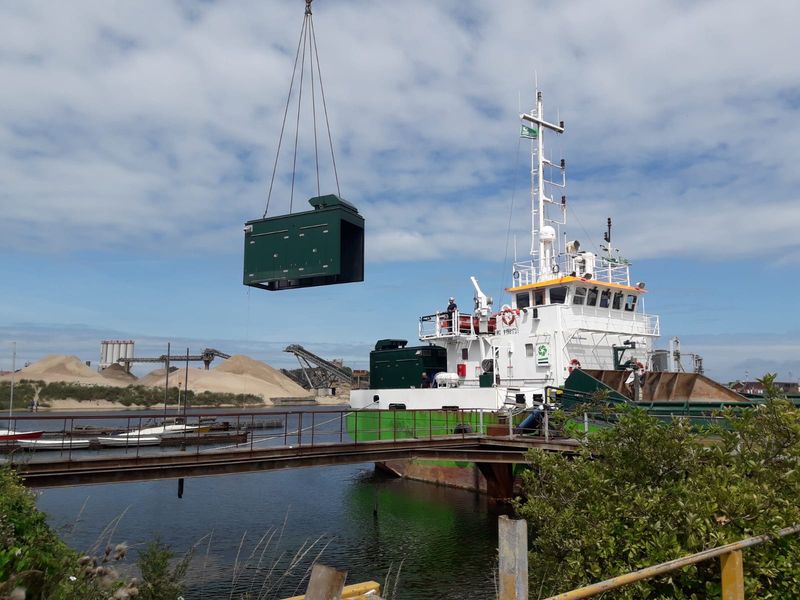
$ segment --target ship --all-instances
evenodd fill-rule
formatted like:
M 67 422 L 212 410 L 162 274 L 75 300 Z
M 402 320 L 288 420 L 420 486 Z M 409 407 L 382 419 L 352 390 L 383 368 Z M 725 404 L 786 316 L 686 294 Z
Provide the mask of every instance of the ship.
M 358 441 L 470 431 L 511 431 L 511 427 L 553 408 L 574 381 L 580 386 L 571 397 L 588 398 L 596 390 L 610 390 L 609 380 L 618 388 L 615 398 L 630 398 L 632 403 L 643 401 L 645 393 L 657 389 L 663 396 L 668 386 L 659 386 L 659 381 L 672 381 L 670 402 L 686 402 L 694 390 L 719 402 L 736 402 L 743 398 L 698 373 L 667 373 L 663 365 L 664 351 L 654 349 L 660 334 L 660 318 L 645 311 L 646 283 L 631 278 L 631 264 L 613 244 L 612 219 L 608 219 L 600 248 L 587 248 L 580 240 L 567 238 L 566 160 L 553 160 L 545 151 L 545 137 L 563 135 L 565 123 L 547 121 L 544 115 L 543 94 L 536 90 L 534 109 L 520 115 L 520 135 L 530 142 L 530 249 L 523 259 L 513 260 L 507 302 L 497 308 L 474 276 L 470 277 L 474 293 L 472 310 L 441 310 L 419 317 L 419 345 L 409 346 L 406 340 L 380 339 L 370 355 L 370 389 L 351 391 L 348 430 Z M 424 461 L 394 461 L 378 465 L 396 474 L 461 487 L 482 489 L 486 484 L 471 465 Z

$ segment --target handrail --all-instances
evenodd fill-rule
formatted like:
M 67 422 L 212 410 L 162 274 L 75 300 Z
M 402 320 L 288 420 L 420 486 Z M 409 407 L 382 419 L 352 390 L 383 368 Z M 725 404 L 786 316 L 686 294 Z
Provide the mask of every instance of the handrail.
M 706 550 L 681 558 L 648 567 L 550 597 L 545 600 L 575 600 L 589 597 L 639 581 L 652 578 L 697 563 L 720 556 L 723 561 L 723 586 L 722 597 L 734 599 L 743 598 L 743 592 L 739 596 L 734 589 L 730 595 L 726 595 L 726 572 L 725 558 L 734 553 L 739 553 L 742 549 L 800 532 L 800 524 L 779 530 L 776 534 L 764 534 Z M 729 574 L 727 581 L 728 585 L 739 586 L 742 581 L 742 561 L 737 559 L 734 563 L 735 572 Z

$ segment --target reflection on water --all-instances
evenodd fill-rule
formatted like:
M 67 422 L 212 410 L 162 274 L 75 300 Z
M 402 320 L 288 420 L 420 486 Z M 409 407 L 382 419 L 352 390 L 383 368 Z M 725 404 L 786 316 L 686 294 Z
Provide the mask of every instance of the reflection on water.
M 311 560 L 326 543 L 321 561 L 348 570 L 348 583 L 374 579 L 383 583 L 387 573 L 400 573 L 397 600 L 439 598 L 493 598 L 497 535 L 496 516 L 488 512 L 485 498 L 472 493 L 410 481 L 376 477 L 371 464 L 365 464 L 186 479 L 183 499 L 177 499 L 177 481 L 158 481 L 43 490 L 37 503 L 69 544 L 81 551 L 93 546 L 107 524 L 124 513 L 111 537 L 114 543 L 125 541 L 134 547 L 126 562 L 134 562 L 136 550 L 157 535 L 180 554 L 200 542 L 195 552 L 187 599 L 229 597 L 236 563 L 242 573 L 235 588 L 237 592 L 247 591 L 253 581 L 251 574 L 260 559 L 267 565 L 284 553 L 283 563 L 306 543 L 322 538 L 306 557 Z M 269 596 L 281 598 L 296 593 L 310 563 L 308 559 L 285 578 Z M 275 532 L 262 558 L 261 552 L 267 544 L 256 545 L 265 533 Z M 263 578 L 259 575 L 253 591 L 257 591 Z

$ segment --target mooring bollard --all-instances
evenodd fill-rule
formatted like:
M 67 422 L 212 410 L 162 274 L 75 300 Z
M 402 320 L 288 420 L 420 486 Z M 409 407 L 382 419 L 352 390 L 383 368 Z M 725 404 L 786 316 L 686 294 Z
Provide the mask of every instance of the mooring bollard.
M 527 537 L 527 522 L 523 520 L 513 520 L 504 515 L 498 518 L 499 542 L 499 600 L 528 600 L 528 560 Z

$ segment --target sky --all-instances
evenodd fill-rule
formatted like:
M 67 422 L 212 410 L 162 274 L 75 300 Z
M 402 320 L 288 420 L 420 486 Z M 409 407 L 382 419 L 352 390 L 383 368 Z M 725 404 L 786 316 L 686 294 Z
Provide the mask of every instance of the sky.
M 522 2 L 314 0 L 315 31 L 341 192 L 366 218 L 365 282 L 274 293 L 242 286 L 243 223 L 264 213 L 303 15 L 302 0 L 53 2 L 6 0 L 0 7 L 0 370 L 11 367 L 11 341 L 16 341 L 20 363 L 61 352 L 97 362 L 101 338 L 135 339 L 137 355 L 161 354 L 168 343 L 195 351 L 209 346 L 290 367 L 294 359 L 281 350 L 290 342 L 362 369 L 377 338 L 416 339 L 418 317 L 444 308 L 451 294 L 465 307 L 472 299 L 471 274 L 502 305 L 514 251 L 526 253 L 529 220 L 527 147 L 519 141 L 519 112 L 532 106 L 536 79 L 544 95 L 546 117 L 567 122 L 566 133 L 551 146 L 553 159 L 568 159 L 569 236 L 596 250 L 609 215 L 614 219 L 614 242 L 633 263 L 633 279 L 647 282 L 646 310 L 661 317 L 662 342 L 679 335 L 684 351 L 702 354 L 708 375 L 725 382 L 775 371 L 783 381 L 800 377 L 800 320 L 796 313 L 800 253 L 800 77 L 796 65 L 800 3 L 772 0 Z M 317 193 L 308 79 L 301 114 L 293 210 Z M 289 211 L 295 113 L 290 111 L 268 216 Z M 328 153 L 320 152 L 321 192 L 337 191 Z M 328 143 L 317 103 L 321 150 Z

